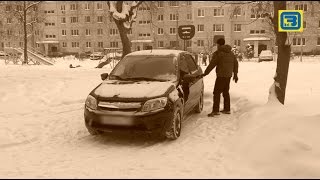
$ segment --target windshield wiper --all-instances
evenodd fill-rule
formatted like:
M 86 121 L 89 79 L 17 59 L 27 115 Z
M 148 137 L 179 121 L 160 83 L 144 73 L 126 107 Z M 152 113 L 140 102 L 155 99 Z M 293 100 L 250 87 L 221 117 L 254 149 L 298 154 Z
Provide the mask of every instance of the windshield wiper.
M 145 77 L 133 77 L 131 78 L 127 78 L 125 79 L 131 80 L 144 81 L 142 80 L 149 81 L 157 81 L 164 82 L 169 80 L 158 79 Z

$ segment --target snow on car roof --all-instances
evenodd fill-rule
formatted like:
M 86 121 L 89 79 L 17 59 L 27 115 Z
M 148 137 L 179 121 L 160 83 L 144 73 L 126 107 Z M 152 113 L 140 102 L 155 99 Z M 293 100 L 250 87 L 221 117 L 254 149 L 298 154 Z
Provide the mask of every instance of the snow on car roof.
M 151 49 L 153 50 L 148 50 L 136 51 L 129 54 L 127 55 L 135 55 L 133 56 L 138 55 L 159 55 L 157 56 L 164 55 L 162 56 L 171 55 L 178 56 L 179 53 L 184 52 L 186 51 L 177 50 L 165 49 Z

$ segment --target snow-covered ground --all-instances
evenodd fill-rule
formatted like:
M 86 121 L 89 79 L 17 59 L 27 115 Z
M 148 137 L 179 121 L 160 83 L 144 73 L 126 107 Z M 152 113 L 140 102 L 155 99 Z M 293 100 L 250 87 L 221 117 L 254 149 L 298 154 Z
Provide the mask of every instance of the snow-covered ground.
M 183 125 L 181 137 L 175 141 L 169 141 L 159 142 L 143 134 L 108 134 L 96 137 L 89 135 L 84 125 L 83 114 L 84 101 L 91 90 L 101 82 L 100 74 L 112 70 L 109 65 L 101 69 L 94 68 L 99 62 L 87 60 L 81 61 L 69 57 L 64 59 L 57 59 L 54 66 L 37 66 L 5 65 L 0 59 L 0 178 L 7 178 L 190 178 L 309 178 L 320 178 L 320 149 L 319 140 L 320 114 L 317 102 L 320 102 L 320 86 L 319 82 L 320 72 L 320 60 L 316 59 L 305 62 L 294 61 L 290 64 L 285 106 L 274 103 L 268 103 L 268 92 L 273 80 L 276 62 L 240 62 L 239 67 L 239 83 L 231 82 L 231 98 L 232 114 L 211 118 L 205 116 L 210 112 L 212 105 L 212 91 L 214 84 L 215 76 L 214 72 L 205 77 L 205 107 L 203 113 L 190 115 Z M 69 68 L 69 64 L 82 66 L 74 69 Z

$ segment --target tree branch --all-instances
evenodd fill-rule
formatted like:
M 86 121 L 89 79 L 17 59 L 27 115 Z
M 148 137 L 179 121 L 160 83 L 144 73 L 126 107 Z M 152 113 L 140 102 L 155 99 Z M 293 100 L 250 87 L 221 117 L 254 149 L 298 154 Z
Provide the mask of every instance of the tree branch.
M 25 25 L 29 26 L 27 25 L 33 25 L 31 24 L 37 23 L 36 19 L 35 21 L 30 22 Z
M 27 6 L 25 10 L 26 11 L 32 7 L 42 2 L 40 1 L 33 3 Z

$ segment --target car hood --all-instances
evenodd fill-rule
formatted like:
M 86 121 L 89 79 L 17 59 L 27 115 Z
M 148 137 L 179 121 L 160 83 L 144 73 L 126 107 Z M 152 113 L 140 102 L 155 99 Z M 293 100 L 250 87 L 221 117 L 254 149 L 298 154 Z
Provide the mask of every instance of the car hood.
M 100 97 L 110 98 L 114 97 L 119 98 L 148 98 L 160 96 L 165 94 L 173 85 L 174 88 L 174 83 L 170 81 L 166 82 L 148 81 L 137 81 L 139 82 L 131 81 L 125 81 L 107 80 L 102 83 L 94 90 L 94 94 Z

